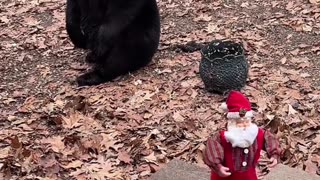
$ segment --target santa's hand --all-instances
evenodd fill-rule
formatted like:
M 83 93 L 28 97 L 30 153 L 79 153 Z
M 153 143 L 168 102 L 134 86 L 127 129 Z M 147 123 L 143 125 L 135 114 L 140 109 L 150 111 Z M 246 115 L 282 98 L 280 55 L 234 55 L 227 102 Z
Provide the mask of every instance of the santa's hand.
M 229 172 L 229 168 L 223 166 L 222 165 L 219 169 L 218 175 L 221 177 L 227 177 L 231 175 L 231 172 Z
M 278 164 L 278 160 L 276 158 L 272 157 L 270 159 L 270 164 L 268 166 L 269 168 L 273 168 L 274 167 Z

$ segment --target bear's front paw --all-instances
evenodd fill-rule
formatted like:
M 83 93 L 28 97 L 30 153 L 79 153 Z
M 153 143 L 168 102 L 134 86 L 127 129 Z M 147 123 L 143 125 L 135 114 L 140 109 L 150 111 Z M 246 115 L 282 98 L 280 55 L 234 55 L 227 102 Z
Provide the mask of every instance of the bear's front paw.
M 99 75 L 99 73 L 95 71 L 91 71 L 79 76 L 76 81 L 77 81 L 78 85 L 81 86 L 87 86 L 96 85 L 100 84 L 104 82 L 103 78 Z

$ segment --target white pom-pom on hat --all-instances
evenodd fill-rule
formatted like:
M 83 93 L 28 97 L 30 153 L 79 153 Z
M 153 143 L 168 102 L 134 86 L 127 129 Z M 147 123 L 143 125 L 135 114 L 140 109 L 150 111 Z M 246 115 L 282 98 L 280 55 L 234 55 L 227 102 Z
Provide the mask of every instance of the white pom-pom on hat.
M 220 109 L 221 109 L 225 111 L 226 113 L 228 110 L 228 108 L 226 103 L 224 101 L 222 104 L 221 102 Z

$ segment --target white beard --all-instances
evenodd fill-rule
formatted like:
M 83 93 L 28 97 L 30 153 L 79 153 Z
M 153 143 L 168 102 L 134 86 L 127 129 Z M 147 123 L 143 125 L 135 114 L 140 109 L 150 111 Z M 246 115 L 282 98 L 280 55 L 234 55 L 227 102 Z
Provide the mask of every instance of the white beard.
M 248 127 L 244 128 L 242 127 L 240 128 L 233 125 L 228 126 L 226 133 L 225 131 L 225 136 L 226 140 L 232 144 L 232 147 L 235 147 L 246 148 L 252 145 L 256 138 L 258 133 L 258 128 L 256 124 L 252 124 Z

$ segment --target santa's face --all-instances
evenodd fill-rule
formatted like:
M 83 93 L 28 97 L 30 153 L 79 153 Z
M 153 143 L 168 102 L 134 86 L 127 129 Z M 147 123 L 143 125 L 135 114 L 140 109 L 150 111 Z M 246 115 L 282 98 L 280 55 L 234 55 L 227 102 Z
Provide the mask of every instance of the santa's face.
M 235 119 L 234 122 L 236 123 L 232 124 L 231 122 L 229 126 L 234 126 L 240 128 L 244 128 L 244 129 L 248 127 L 250 127 L 251 123 L 251 119 L 247 119 L 239 118 L 240 119 Z
M 231 119 L 233 120 L 228 120 L 229 122 L 228 121 L 227 131 L 225 132 L 225 136 L 227 140 L 227 141 L 231 143 L 233 147 L 238 147 L 245 148 L 251 146 L 256 138 L 258 133 L 258 129 L 257 125 L 252 123 L 251 120 L 252 119 Z

